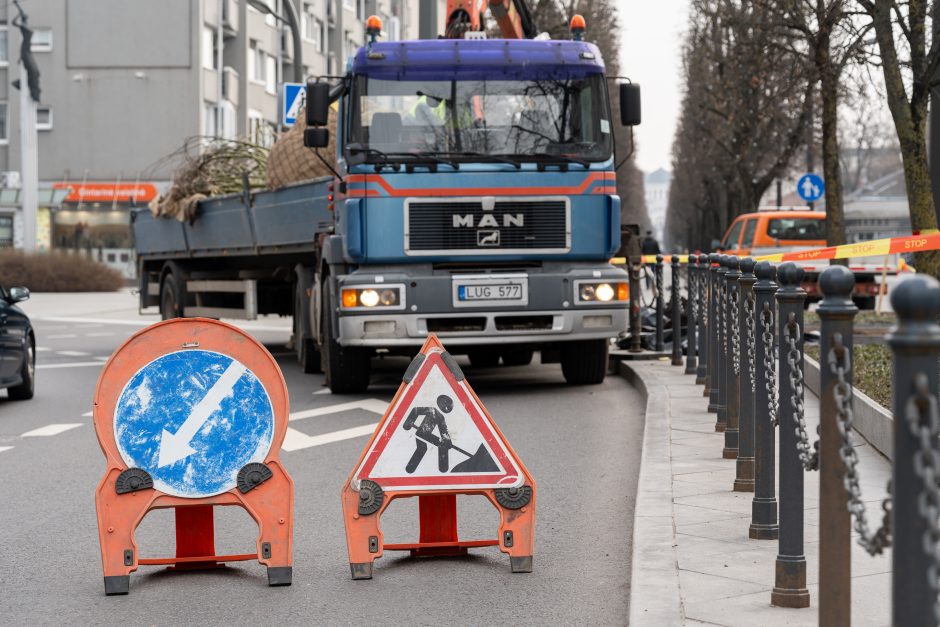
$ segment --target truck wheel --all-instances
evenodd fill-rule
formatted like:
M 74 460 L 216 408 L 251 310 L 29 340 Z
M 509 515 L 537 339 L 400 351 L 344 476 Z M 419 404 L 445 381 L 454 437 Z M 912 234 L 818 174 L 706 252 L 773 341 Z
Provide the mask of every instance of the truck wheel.
M 304 294 L 299 291 L 302 287 L 298 286 L 298 291 L 296 295 L 293 319 L 293 336 L 297 358 L 302 370 L 306 374 L 321 373 L 321 357 L 313 338 L 305 337 L 304 328 L 304 318 L 306 311 L 303 305 Z
M 599 384 L 604 381 L 608 367 L 608 343 L 606 339 L 569 342 L 561 344 L 561 362 L 562 372 L 567 382 L 572 385 L 588 385 Z
M 468 356 L 472 366 L 475 368 L 491 368 L 499 366 L 500 354 L 495 348 L 484 347 L 484 348 L 469 349 Z
M 505 366 L 525 366 L 530 364 L 534 355 L 534 350 L 530 349 L 516 349 L 514 350 L 506 350 L 502 352 L 502 359 Z
M 162 321 L 180 317 L 183 317 L 182 301 L 183 301 L 178 280 L 172 272 L 166 275 L 161 286 L 160 307 Z
M 859 310 L 874 310 L 876 305 L 876 296 L 862 296 L 860 297 L 853 297 L 853 301 Z
M 327 385 L 334 394 L 353 394 L 366 392 L 369 384 L 371 366 L 370 355 L 367 349 L 356 347 L 341 347 L 333 336 L 333 327 L 331 321 L 331 313 L 334 309 L 333 304 L 333 298 L 325 284 L 323 291 L 323 298 L 324 306 L 321 310 L 321 320 L 323 340 L 322 353 L 322 365 Z

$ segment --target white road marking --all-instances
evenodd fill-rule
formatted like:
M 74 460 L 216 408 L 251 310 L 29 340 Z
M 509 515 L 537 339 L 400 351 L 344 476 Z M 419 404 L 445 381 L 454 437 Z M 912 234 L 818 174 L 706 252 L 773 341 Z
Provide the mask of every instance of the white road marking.
M 69 350 L 65 351 L 57 351 L 57 354 L 65 356 L 77 357 L 84 356 L 89 356 L 91 353 L 80 351 L 76 351 Z
M 288 427 L 282 447 L 282 449 L 289 452 L 365 436 L 371 435 L 379 423 L 374 423 L 357 427 L 351 428 L 314 436 L 309 436 L 295 429 Z
M 102 362 L 106 362 L 110 357 L 102 356 L 98 356 L 94 358 Z
M 104 364 L 100 361 L 96 361 L 92 362 L 77 362 L 69 363 L 47 364 L 41 364 L 36 366 L 37 369 L 57 369 L 61 368 L 84 367 L 93 366 L 100 367 Z
M 82 417 L 89 417 L 93 416 L 93 411 L 89 411 L 83 414 L 82 413 Z
M 99 328 L 103 326 L 103 324 L 83 324 L 75 327 L 75 328 L 80 329 Z
M 51 351 L 52 349 L 48 347 L 35 347 L 35 350 L 38 352 L 44 352 Z
M 359 409 L 382 415 L 386 410 L 389 404 L 377 399 L 363 399 L 365 400 L 355 401 L 333 405 L 325 407 L 301 411 L 290 414 L 289 419 L 291 421 L 332 414 L 352 410 Z
M 52 334 L 54 335 L 49 335 L 48 334 L 47 339 L 59 339 L 74 338 L 78 336 L 75 334 Z
M 115 335 L 115 333 L 111 332 L 97 332 L 93 333 L 88 333 L 84 335 L 87 337 L 110 337 Z
M 331 389 L 327 388 L 325 388 L 312 393 L 315 395 L 321 395 L 332 394 L 332 393 Z
M 0 452 L 7 451 L 5 450 L 10 450 L 14 447 L 10 446 L 0 446 Z
M 60 424 L 52 424 L 29 431 L 21 435 L 21 437 L 45 437 L 57 435 L 74 428 L 82 426 L 82 423 L 64 423 Z

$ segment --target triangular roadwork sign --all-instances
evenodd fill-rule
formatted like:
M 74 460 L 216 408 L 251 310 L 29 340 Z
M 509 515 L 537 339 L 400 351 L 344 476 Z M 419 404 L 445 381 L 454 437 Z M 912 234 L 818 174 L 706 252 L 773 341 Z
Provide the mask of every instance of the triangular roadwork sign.
M 445 351 L 436 337 L 431 335 L 405 374 L 405 379 L 379 425 L 353 477 L 353 485 L 357 490 L 362 480 L 371 480 L 386 490 L 427 490 L 513 488 L 523 485 L 524 475 L 514 453 L 468 384 L 454 358 Z

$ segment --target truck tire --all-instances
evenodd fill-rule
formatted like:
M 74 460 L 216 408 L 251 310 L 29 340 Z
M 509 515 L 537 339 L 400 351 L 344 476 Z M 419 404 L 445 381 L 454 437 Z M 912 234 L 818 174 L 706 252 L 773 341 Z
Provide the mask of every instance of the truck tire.
M 502 351 L 502 361 L 505 366 L 525 366 L 530 364 L 534 355 L 534 350 L 530 349 L 512 349 Z
M 341 347 L 334 337 L 331 313 L 334 309 L 333 298 L 328 287 L 325 283 L 322 291 L 324 305 L 321 310 L 321 321 L 323 344 L 321 348 L 323 372 L 325 376 L 326 384 L 334 394 L 356 394 L 365 392 L 368 388 L 371 368 L 370 352 L 366 349 L 355 347 Z
M 295 293 L 295 304 L 293 318 L 293 335 L 298 362 L 305 374 L 321 373 L 321 357 L 313 338 L 306 335 L 305 330 L 305 317 L 308 313 L 304 305 L 306 295 L 303 286 L 298 283 Z
M 853 298 L 854 303 L 858 308 L 860 310 L 875 310 L 877 296 L 858 296 Z
M 172 271 L 165 276 L 161 285 L 160 302 L 160 311 L 162 320 L 167 320 L 175 318 L 184 317 L 182 304 L 184 301 L 180 285 L 179 280 Z
M 609 347 L 606 338 L 597 340 L 589 340 L 566 342 L 561 345 L 561 362 L 562 372 L 567 383 L 573 385 L 591 385 L 603 383 L 608 369 Z
M 495 348 L 487 347 L 468 349 L 468 355 L 471 365 L 475 368 L 493 368 L 499 366 L 500 352 Z

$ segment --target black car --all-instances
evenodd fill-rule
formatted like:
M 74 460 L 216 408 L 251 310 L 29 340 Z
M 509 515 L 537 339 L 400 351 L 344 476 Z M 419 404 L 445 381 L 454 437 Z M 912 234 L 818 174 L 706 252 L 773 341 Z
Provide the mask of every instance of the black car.
M 9 398 L 15 400 L 28 400 L 34 397 L 35 367 L 35 337 L 29 318 L 16 304 L 29 298 L 29 290 L 24 287 L 13 287 L 8 290 L 0 286 L 0 388 L 7 388 Z

